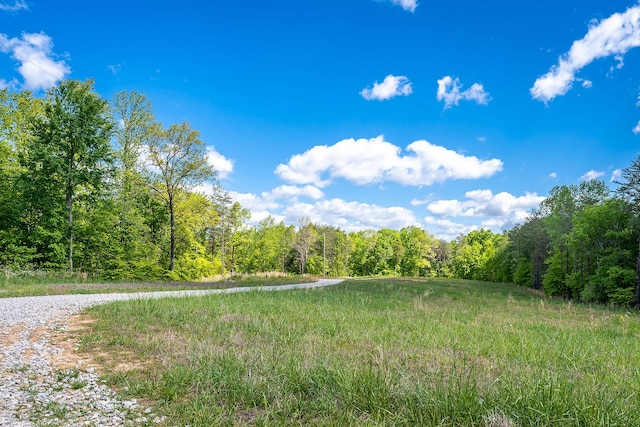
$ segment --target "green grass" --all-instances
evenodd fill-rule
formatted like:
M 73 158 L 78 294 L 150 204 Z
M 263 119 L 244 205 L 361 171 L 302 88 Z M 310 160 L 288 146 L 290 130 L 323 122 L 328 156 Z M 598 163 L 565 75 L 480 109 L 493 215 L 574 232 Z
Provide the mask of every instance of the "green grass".
M 255 425 L 450 426 L 640 426 L 640 317 L 636 313 L 550 301 L 526 290 L 506 285 L 457 280 L 388 280 L 348 281 L 334 287 L 311 290 L 233 294 L 197 298 L 129 301 L 94 307 L 87 312 L 99 320 L 81 337 L 83 351 L 101 351 L 109 382 L 125 394 L 154 403 L 154 411 L 167 417 L 167 426 Z M 124 360 L 137 369 L 122 370 L 108 368 Z
M 255 276 L 238 276 L 230 280 L 223 280 L 204 282 L 116 282 L 101 281 L 90 278 L 57 272 L 53 273 L 43 272 L 38 272 L 31 275 L 22 275 L 8 279 L 0 277 L 0 298 L 30 296 L 73 294 L 117 293 L 124 292 L 142 292 L 197 289 L 216 289 L 238 287 L 292 284 L 313 281 L 311 278 L 294 276 L 271 278 Z

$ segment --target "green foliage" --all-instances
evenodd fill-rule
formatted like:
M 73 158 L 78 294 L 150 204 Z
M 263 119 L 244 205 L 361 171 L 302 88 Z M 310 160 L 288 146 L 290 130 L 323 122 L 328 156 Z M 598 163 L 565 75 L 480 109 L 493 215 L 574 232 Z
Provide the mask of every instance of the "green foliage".
M 493 233 L 489 230 L 482 229 L 470 232 L 469 234 L 458 239 L 455 246 L 454 256 L 452 262 L 453 270 L 457 277 L 478 280 L 496 280 L 497 266 L 501 261 L 498 260 L 499 251 L 502 251 L 506 245 L 506 237 L 502 235 Z M 512 275 L 502 272 L 501 275 L 505 277 Z
M 533 287 L 533 278 L 532 274 L 533 268 L 533 261 L 524 258 L 519 260 L 519 261 L 513 275 L 513 282 L 519 285 L 527 287 Z
M 173 280 L 178 280 L 195 281 L 200 280 L 205 277 L 214 277 L 220 270 L 220 263 L 206 258 L 192 251 L 184 254 L 177 259 L 175 271 L 169 273 L 169 278 Z
M 640 301 L 640 155 L 624 172 L 615 198 L 602 180 L 593 180 L 574 185 L 557 185 L 524 222 L 503 233 L 477 229 L 451 242 L 439 240 L 420 227 L 411 226 L 396 230 L 382 228 L 347 233 L 337 227 L 312 223 L 309 218 L 302 218 L 297 228 L 268 216 L 254 226 L 246 225 L 251 214 L 215 183 L 215 173 L 207 163 L 205 144 L 187 122 L 165 126 L 156 121 L 149 98 L 137 92 L 117 92 L 110 105 L 93 90 L 93 81 L 62 81 L 42 98 L 35 98 L 31 93 L 0 90 L 0 267 L 58 270 L 69 268 L 111 280 L 154 280 L 168 277 L 177 280 L 198 280 L 212 275 L 269 272 L 343 276 L 457 277 L 517 284 L 543 290 L 549 295 L 592 303 L 631 305 Z M 202 195 L 193 190 L 206 180 L 214 185 L 211 194 Z

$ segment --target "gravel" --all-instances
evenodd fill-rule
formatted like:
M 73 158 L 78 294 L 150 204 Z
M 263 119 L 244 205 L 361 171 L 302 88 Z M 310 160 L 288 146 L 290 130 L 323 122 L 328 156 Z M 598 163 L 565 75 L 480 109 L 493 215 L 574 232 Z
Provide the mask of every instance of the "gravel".
M 180 297 L 255 291 L 273 291 L 328 286 L 340 283 L 340 279 L 325 279 L 312 283 L 263 287 L 133 293 L 48 296 L 0 299 L 0 426 L 153 426 L 164 422 L 163 418 L 158 416 L 135 400 L 121 400 L 113 390 L 107 387 L 93 368 L 86 366 L 82 360 L 74 362 L 70 367 L 60 363 L 65 361 L 64 349 L 53 342 L 52 337 L 65 332 L 69 317 L 90 306 L 115 301 L 145 298 Z

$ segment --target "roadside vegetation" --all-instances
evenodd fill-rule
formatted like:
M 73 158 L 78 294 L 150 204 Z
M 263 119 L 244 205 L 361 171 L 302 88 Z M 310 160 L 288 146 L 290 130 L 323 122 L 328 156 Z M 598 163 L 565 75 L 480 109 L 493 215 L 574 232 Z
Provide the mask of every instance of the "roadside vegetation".
M 7 270 L 0 270 L 0 298 L 11 297 L 78 294 L 117 293 L 126 293 L 202 289 L 218 289 L 238 287 L 248 287 L 270 285 L 280 285 L 311 282 L 316 280 L 311 277 L 304 277 L 296 275 L 276 274 L 236 275 L 224 278 L 220 276 L 211 278 L 205 281 L 194 282 L 180 281 L 173 282 L 165 281 L 132 282 L 118 281 L 107 281 L 81 274 L 76 274 L 44 271 L 22 270 L 18 272 Z
M 547 295 L 580 302 L 627 307 L 640 306 L 640 156 L 615 174 L 620 182 L 607 183 L 596 179 L 552 188 L 539 206 L 512 228 L 499 233 L 484 229 L 474 230 L 446 242 L 418 226 L 347 231 L 305 216 L 294 225 L 266 216 L 259 223 L 249 222 L 250 212 L 221 187 L 207 159 L 207 142 L 187 123 L 162 124 L 156 119 L 149 97 L 136 91 L 123 91 L 106 100 L 95 91 L 93 81 L 66 80 L 49 89 L 44 98 L 27 91 L 0 90 L 0 269 L 16 272 L 45 271 L 52 277 L 77 274 L 108 282 L 197 282 L 217 275 L 248 274 L 275 271 L 286 274 L 311 274 L 335 277 L 450 277 L 512 283 L 542 291 Z M 506 207 L 496 205 L 483 208 L 499 215 Z
M 551 300 L 531 290 L 509 285 L 457 279 L 383 279 L 361 281 L 349 280 L 330 288 L 268 293 L 261 292 L 191 298 L 128 301 L 93 307 L 85 313 L 95 320 L 81 335 L 81 350 L 97 356 L 109 382 L 128 397 L 135 397 L 155 406 L 154 410 L 167 417 L 166 425 L 212 426 L 271 425 L 323 425 L 555 426 L 640 425 L 640 319 L 637 312 Z

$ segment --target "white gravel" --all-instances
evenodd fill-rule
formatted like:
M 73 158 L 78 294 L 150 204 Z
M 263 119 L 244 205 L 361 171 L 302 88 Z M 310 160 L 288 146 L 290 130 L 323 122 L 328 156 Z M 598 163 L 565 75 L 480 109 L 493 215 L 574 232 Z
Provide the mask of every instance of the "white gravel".
M 92 305 L 114 301 L 147 298 L 198 296 L 209 294 L 283 290 L 330 286 L 339 283 L 340 279 L 324 279 L 317 282 L 291 285 L 205 290 L 172 291 L 160 292 L 76 295 L 11 298 L 0 298 L 0 426 L 153 426 L 165 421 L 134 400 L 124 401 L 118 398 L 114 391 L 106 387 L 94 370 L 83 365 L 81 361 L 71 368 L 64 369 L 56 368 L 52 362 L 62 357 L 63 350 L 50 341 L 51 336 L 65 331 L 69 317 Z

